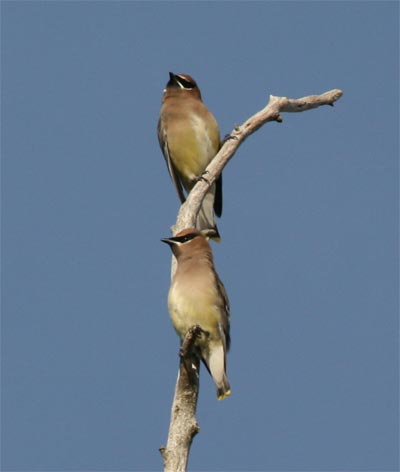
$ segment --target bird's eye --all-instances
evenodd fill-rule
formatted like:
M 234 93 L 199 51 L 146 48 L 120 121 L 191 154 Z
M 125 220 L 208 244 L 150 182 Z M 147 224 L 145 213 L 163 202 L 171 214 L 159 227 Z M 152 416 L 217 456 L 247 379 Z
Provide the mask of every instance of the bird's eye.
M 181 243 L 185 243 L 191 240 L 197 236 L 197 234 L 195 233 L 192 233 L 188 234 L 179 238 L 179 239 Z
M 195 88 L 195 84 L 192 82 L 187 80 L 181 76 L 178 76 L 179 81 L 183 88 L 187 89 L 191 89 Z

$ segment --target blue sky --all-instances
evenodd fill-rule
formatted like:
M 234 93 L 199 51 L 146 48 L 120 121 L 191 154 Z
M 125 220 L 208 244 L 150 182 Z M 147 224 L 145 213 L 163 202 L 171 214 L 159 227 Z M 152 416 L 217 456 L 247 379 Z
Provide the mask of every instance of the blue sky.
M 399 4 L 393 2 L 1 2 L 2 128 L 2 372 L 2 471 L 153 471 L 162 468 L 158 447 L 165 444 L 178 363 L 178 339 L 169 320 L 166 301 L 170 271 L 170 251 L 158 240 L 169 235 L 179 203 L 157 143 L 156 128 L 162 92 L 170 71 L 191 74 L 199 83 L 205 103 L 215 113 L 223 135 L 267 104 L 269 94 L 298 97 L 340 87 L 345 93 L 336 106 L 283 116 L 283 124 L 269 123 L 246 141 L 224 171 L 224 213 L 218 223 L 223 242 L 213 245 L 217 268 L 230 296 L 232 348 L 227 361 L 232 397 L 219 403 L 209 374 L 202 370 L 198 415 L 201 431 L 192 445 L 190 471 L 257 471 L 398 470 L 398 246 Z

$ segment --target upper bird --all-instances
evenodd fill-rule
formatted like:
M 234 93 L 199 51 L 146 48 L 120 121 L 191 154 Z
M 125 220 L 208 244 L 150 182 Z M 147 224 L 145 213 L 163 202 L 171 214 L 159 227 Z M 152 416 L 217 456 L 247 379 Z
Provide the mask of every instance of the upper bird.
M 169 72 L 170 78 L 164 91 L 158 126 L 158 139 L 172 179 L 182 203 L 185 201 L 184 188 L 188 194 L 201 176 L 210 162 L 215 156 L 220 148 L 220 136 L 218 124 L 215 118 L 202 101 L 200 91 L 194 79 L 187 74 L 176 74 Z M 221 216 L 222 210 L 222 176 L 220 176 L 215 183 L 211 186 L 204 199 L 197 218 L 196 226 L 198 230 L 207 230 L 208 236 L 218 240 L 219 234 L 214 218 L 214 211 L 217 216 Z
M 172 280 L 168 296 L 168 305 L 171 318 L 176 331 L 183 341 L 189 329 L 198 324 L 202 330 L 202 334 L 195 342 L 199 355 L 210 373 L 216 385 L 218 399 L 222 399 L 230 395 L 231 391 L 226 372 L 226 354 L 230 344 L 230 329 L 229 302 L 224 286 L 215 270 L 211 248 L 209 244 L 202 233 L 195 229 L 185 229 L 174 237 L 161 239 L 170 246 L 177 259 L 177 268 Z

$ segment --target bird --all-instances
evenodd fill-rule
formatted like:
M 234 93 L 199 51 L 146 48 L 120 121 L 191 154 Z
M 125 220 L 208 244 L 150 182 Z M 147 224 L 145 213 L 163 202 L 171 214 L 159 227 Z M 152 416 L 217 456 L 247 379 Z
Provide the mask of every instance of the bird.
M 214 115 L 210 112 L 202 101 L 200 89 L 194 79 L 186 74 L 177 74 L 169 72 L 169 80 L 163 93 L 162 104 L 157 129 L 159 143 L 167 165 L 169 173 L 182 204 L 185 200 L 184 190 L 188 193 L 203 175 L 206 168 L 219 150 L 221 145 L 219 127 Z M 213 240 L 220 241 L 220 236 L 214 217 L 214 212 L 219 218 L 222 213 L 222 176 L 221 174 L 214 184 L 209 189 L 204 199 L 196 221 L 197 229 L 206 231 Z
M 230 309 L 228 297 L 224 286 L 215 270 L 211 248 L 204 234 L 196 229 L 190 228 L 179 232 L 173 237 L 161 239 L 161 241 L 169 245 L 177 260 L 177 266 L 176 271 L 172 279 L 168 295 L 168 308 L 173 325 L 182 342 L 190 328 L 198 325 L 201 329 L 201 335 L 196 338 L 194 345 L 197 354 L 203 362 L 214 381 L 216 387 L 218 399 L 224 399 L 232 393 L 226 372 L 226 354 L 230 347 Z

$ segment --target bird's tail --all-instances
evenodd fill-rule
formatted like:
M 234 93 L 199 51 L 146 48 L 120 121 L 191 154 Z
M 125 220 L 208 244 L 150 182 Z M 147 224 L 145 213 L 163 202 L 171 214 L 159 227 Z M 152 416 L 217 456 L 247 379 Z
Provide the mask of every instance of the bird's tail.
M 214 211 L 215 185 L 215 183 L 207 193 L 202 203 L 202 205 L 198 214 L 196 224 L 197 229 L 203 232 L 207 236 L 217 241 L 221 240 L 220 239 L 220 235 L 217 226 L 215 222 Z
M 208 359 L 204 359 L 206 366 L 210 373 L 214 381 L 217 388 L 217 397 L 219 401 L 227 397 L 231 394 L 231 390 L 229 382 L 226 373 L 226 356 L 224 346 L 221 340 L 220 342 L 216 343 L 210 344 L 209 348 Z
M 231 391 L 230 386 L 227 378 L 225 374 L 222 382 L 220 386 L 217 386 L 217 396 L 218 400 L 221 400 L 227 398 L 229 395 L 230 397 Z

